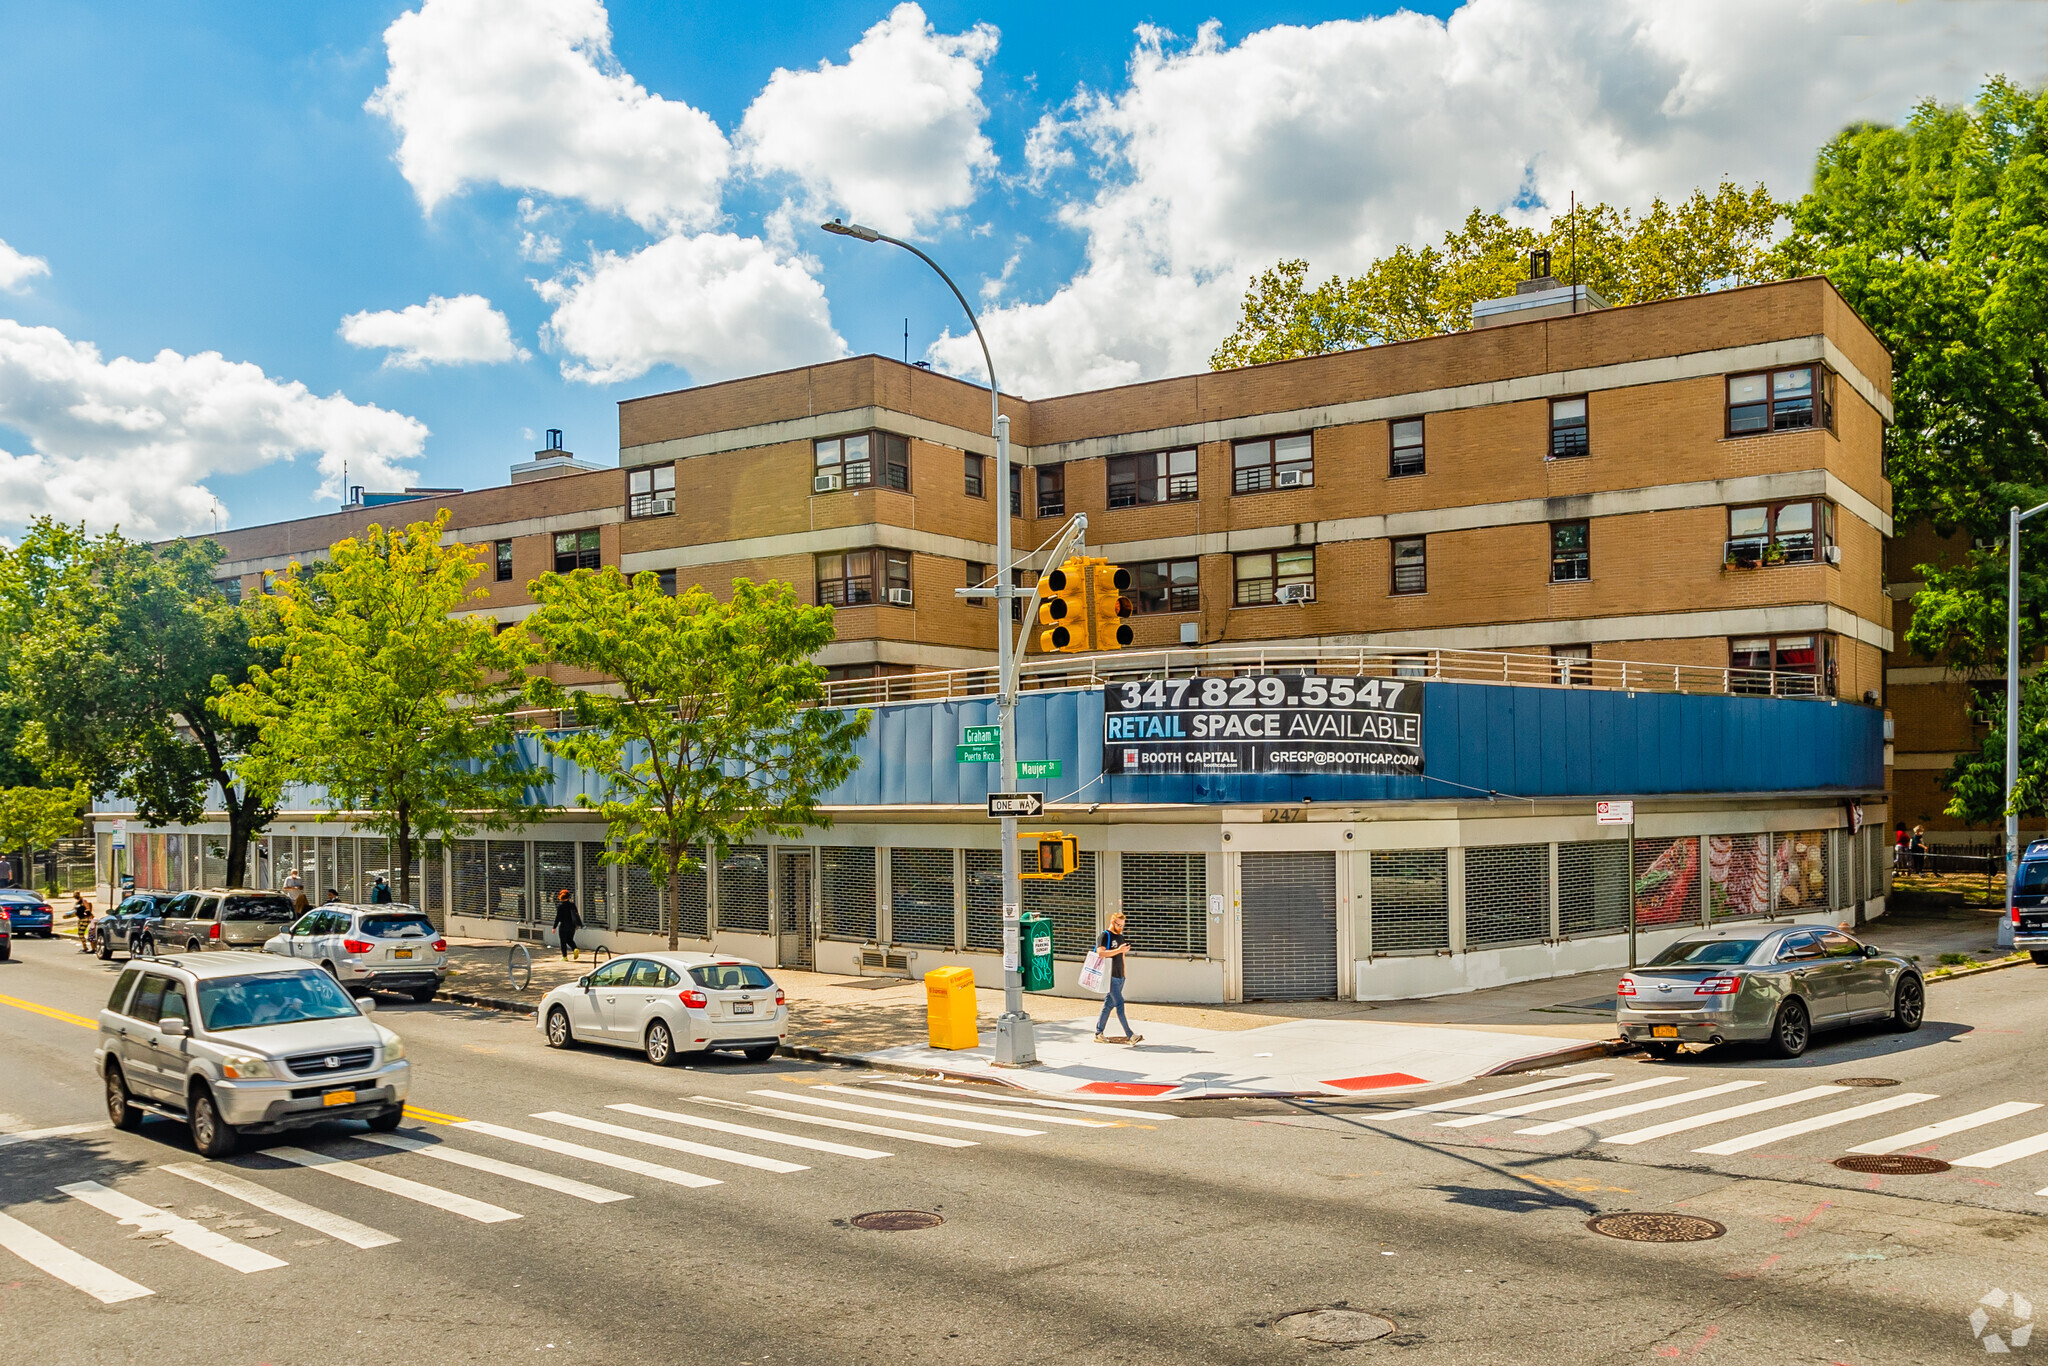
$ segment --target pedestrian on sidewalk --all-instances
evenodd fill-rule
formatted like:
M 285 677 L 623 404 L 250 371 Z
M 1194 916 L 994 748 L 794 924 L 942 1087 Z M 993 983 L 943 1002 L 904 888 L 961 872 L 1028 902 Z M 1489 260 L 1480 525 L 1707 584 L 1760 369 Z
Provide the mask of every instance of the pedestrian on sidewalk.
M 1925 873 L 1927 859 L 1927 847 L 1923 827 L 1916 825 L 1913 830 L 1910 847 L 1913 870 L 1915 874 Z
M 1899 872 L 1908 871 L 1909 837 L 1905 826 L 1901 823 L 1896 828 L 1893 870 Z
M 379 874 L 376 878 L 370 893 L 370 903 L 375 904 L 390 904 L 392 900 L 392 891 L 384 875 Z
M 569 889 L 564 888 L 558 891 L 555 914 L 555 926 L 562 954 L 565 959 L 573 961 L 578 957 L 575 938 L 580 925 L 580 916 Z
M 1133 1033 L 1125 1011 L 1125 960 L 1129 952 L 1125 914 L 1121 910 L 1111 913 L 1109 928 L 1101 934 L 1097 948 L 1100 956 L 1109 961 L 1110 971 L 1108 989 L 1095 1031 L 1095 1041 L 1134 1044 L 1142 1041 L 1143 1036 Z M 1113 1008 L 1124 1031 L 1122 1038 L 1109 1038 L 1103 1033 Z

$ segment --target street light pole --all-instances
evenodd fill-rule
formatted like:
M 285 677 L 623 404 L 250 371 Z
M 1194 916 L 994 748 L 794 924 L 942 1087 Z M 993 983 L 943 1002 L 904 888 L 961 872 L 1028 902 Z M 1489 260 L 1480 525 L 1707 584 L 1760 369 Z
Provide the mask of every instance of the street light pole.
M 975 314 L 964 295 L 939 264 L 916 246 L 868 227 L 835 220 L 821 225 L 823 231 L 867 242 L 887 242 L 916 255 L 945 282 L 966 314 L 983 351 L 991 398 L 991 429 L 996 445 L 996 532 L 997 582 L 993 596 L 997 606 L 999 767 L 998 792 L 1016 792 L 1015 728 L 1013 722 L 1016 681 L 1009 616 L 1012 602 L 1009 419 L 1000 413 L 998 387 L 991 353 Z M 1001 820 L 1002 925 L 1003 931 L 1005 1011 L 998 1021 L 995 1060 L 999 1065 L 1021 1066 L 1037 1064 L 1032 1020 L 1023 1007 L 1020 935 L 1022 892 L 1016 817 L 1006 814 Z
M 2048 509 L 2048 502 L 2023 511 L 2017 505 L 2009 508 L 2008 551 L 2008 631 L 2004 783 L 2006 888 L 2007 896 L 1999 934 L 2000 946 L 2009 945 L 2013 934 L 2013 911 L 2018 860 L 2018 817 L 2013 808 L 2013 794 L 2019 761 L 2019 564 L 2019 542 L 2022 523 Z

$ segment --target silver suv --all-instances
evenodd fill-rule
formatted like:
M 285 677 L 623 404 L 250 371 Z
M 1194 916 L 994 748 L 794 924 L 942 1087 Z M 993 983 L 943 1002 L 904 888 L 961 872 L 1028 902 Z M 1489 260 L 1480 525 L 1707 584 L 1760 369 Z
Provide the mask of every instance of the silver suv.
M 255 889 L 211 889 L 187 891 L 174 897 L 163 907 L 163 924 L 157 931 L 159 951 L 197 952 L 209 949 L 259 948 L 295 917 L 291 902 L 280 893 Z
M 409 1088 L 410 1068 L 400 1036 L 368 1019 L 375 1003 L 353 1000 L 325 971 L 266 955 L 232 952 L 176 955 L 130 966 L 122 972 L 100 1017 L 95 1067 L 103 1081 L 109 1117 L 117 1128 L 135 1130 L 146 1112 L 189 1124 L 195 1146 L 208 1158 L 231 1154 L 241 1133 L 269 1134 L 335 1119 L 364 1119 L 380 1133 L 397 1128 Z

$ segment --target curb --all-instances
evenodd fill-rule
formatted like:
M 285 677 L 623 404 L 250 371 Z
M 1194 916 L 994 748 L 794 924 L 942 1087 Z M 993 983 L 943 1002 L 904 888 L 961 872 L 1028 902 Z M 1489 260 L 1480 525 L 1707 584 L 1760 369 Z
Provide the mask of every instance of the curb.
M 1635 1047 L 1622 1038 L 1594 1041 L 1548 1053 L 1512 1061 L 1479 1075 L 1484 1076 L 1503 1076 L 1620 1055 L 1635 1051 Z
M 1945 970 L 1936 975 L 1923 974 L 1923 980 L 1928 984 L 1962 978 L 2023 966 L 2032 966 L 2032 959 L 2023 952 L 2019 955 L 2004 961 Z
M 443 990 L 436 996 L 437 1000 L 518 1013 L 530 1016 L 535 1013 L 538 1003 L 526 1003 L 464 992 Z

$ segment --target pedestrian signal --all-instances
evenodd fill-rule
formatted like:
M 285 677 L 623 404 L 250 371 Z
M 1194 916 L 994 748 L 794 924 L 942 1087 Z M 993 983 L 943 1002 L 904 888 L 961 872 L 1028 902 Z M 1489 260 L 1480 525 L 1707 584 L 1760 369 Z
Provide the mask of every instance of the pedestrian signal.
M 1020 877 L 1026 879 L 1059 880 L 1079 868 L 1077 837 L 1055 831 L 1020 834 L 1018 839 L 1026 845 Z

